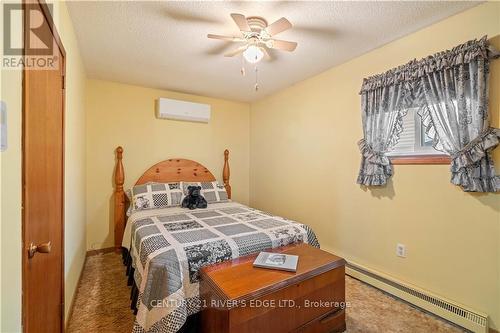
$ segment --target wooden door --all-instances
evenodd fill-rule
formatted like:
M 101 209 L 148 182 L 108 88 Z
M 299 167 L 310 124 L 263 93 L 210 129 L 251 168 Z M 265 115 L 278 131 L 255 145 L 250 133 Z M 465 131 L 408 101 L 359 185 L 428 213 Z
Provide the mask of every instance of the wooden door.
M 64 241 L 63 237 L 64 195 L 64 49 L 56 32 L 47 5 L 37 1 L 24 3 L 25 19 L 24 29 L 25 55 L 29 56 L 29 48 L 36 48 L 37 44 L 49 40 L 53 43 L 53 55 L 58 57 L 59 63 L 56 69 L 24 69 L 23 74 L 23 328 L 24 332 L 62 332 L 64 320 Z M 43 24 L 37 28 L 36 34 L 40 37 L 33 40 L 26 15 L 39 16 L 38 9 L 43 15 Z

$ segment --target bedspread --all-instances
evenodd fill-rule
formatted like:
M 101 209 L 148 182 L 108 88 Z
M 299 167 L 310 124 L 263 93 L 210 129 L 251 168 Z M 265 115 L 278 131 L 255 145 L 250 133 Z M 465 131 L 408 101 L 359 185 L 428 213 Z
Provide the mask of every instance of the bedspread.
M 319 247 L 317 239 L 313 231 L 306 225 L 279 217 L 233 202 L 222 203 L 210 204 L 207 209 L 188 210 L 179 207 L 136 212 L 129 218 L 124 237 L 123 246 L 129 249 L 134 270 L 134 279 L 139 289 L 137 305 L 138 310 L 132 332 L 176 332 L 185 322 L 188 316 L 201 310 L 199 294 L 199 271 L 201 267 L 288 244 L 304 242 Z

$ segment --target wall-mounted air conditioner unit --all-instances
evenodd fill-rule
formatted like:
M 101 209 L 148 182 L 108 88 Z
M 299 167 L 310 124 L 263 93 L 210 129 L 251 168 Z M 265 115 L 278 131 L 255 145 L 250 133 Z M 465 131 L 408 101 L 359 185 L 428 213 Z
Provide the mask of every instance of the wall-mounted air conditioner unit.
M 207 123 L 209 121 L 211 113 L 211 109 L 210 105 L 190 102 L 170 99 L 164 98 L 158 98 L 156 101 L 156 116 L 161 119 L 169 119 L 189 121 L 199 122 L 203 122 Z

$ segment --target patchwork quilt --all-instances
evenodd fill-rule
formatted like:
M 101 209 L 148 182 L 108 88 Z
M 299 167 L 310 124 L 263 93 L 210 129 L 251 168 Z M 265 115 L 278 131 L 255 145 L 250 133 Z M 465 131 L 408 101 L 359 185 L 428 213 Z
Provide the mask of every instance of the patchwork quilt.
M 123 246 L 129 249 L 131 255 L 135 281 L 139 290 L 138 311 L 132 332 L 176 332 L 185 322 L 188 316 L 201 310 L 199 294 L 199 271 L 201 267 L 288 244 L 304 242 L 319 247 L 318 241 L 314 233 L 308 226 L 276 216 L 233 202 L 210 204 L 207 209 L 188 210 L 178 207 L 141 211 L 132 214 L 127 224 L 123 242 Z

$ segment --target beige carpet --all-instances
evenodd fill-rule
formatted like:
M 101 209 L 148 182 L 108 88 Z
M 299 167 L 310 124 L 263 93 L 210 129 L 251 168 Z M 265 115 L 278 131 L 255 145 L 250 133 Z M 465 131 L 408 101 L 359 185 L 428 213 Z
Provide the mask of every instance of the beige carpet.
M 70 318 L 68 333 L 76 332 L 89 333 L 93 332 L 118 333 L 130 332 L 133 324 L 134 317 L 130 309 L 130 289 L 126 285 L 125 268 L 122 263 L 121 256 L 113 253 L 89 257 L 85 266 L 80 286 L 77 291 L 72 318 Z M 418 333 L 459 332 L 464 331 L 436 317 L 423 312 L 378 290 L 352 278 L 346 277 L 346 299 L 351 305 L 347 310 L 347 333 L 404 332 Z

